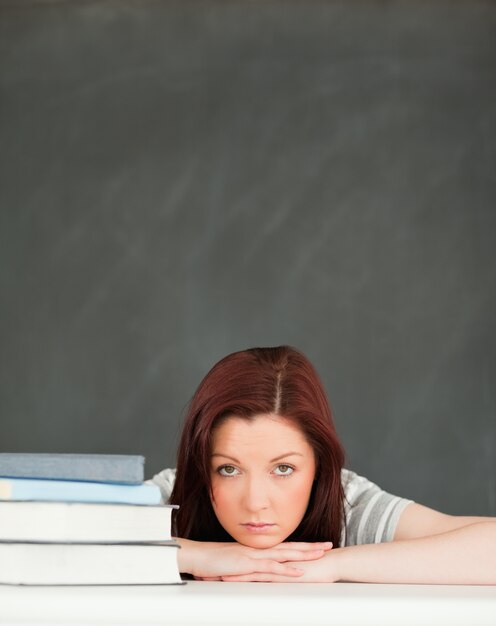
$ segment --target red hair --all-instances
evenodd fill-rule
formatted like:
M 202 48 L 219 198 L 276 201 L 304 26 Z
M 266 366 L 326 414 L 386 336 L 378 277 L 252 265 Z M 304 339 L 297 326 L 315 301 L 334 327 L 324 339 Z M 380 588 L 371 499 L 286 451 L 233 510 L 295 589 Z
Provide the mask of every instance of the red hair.
M 307 358 L 294 348 L 284 346 L 272 348 L 255 348 L 230 354 L 217 363 L 202 380 L 191 401 L 183 429 L 178 452 L 176 481 L 170 499 L 171 503 L 181 505 L 173 521 L 173 533 L 178 537 L 204 541 L 233 541 L 215 517 L 210 498 L 211 444 L 213 430 L 222 420 L 231 415 L 253 420 L 257 415 L 271 413 L 289 419 L 299 427 L 312 447 L 316 458 L 316 474 L 307 510 L 298 527 L 288 539 L 292 541 L 332 541 L 337 547 L 340 542 L 343 519 L 343 490 L 341 482 L 341 470 L 344 464 L 344 451 L 336 432 L 329 403 L 317 373 Z

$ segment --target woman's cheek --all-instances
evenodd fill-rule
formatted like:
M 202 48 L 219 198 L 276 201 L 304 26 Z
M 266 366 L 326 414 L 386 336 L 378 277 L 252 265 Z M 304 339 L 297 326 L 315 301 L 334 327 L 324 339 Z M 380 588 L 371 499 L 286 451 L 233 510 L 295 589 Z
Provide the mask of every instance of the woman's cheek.
M 221 515 L 226 512 L 229 508 L 229 504 L 232 503 L 232 497 L 231 490 L 224 485 L 216 483 L 212 484 L 212 505 L 217 515 Z
M 313 483 L 311 474 L 310 476 L 303 476 L 299 481 L 295 482 L 293 491 L 292 496 L 297 502 L 304 503 L 306 509 L 310 496 Z

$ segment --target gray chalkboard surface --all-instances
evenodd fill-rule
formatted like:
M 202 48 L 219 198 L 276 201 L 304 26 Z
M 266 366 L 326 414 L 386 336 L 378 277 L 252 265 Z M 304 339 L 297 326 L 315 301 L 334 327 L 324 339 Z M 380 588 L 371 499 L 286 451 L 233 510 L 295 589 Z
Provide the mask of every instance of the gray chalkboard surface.
M 348 465 L 390 491 L 450 513 L 496 514 L 496 208 L 496 5 L 492 2 L 404 2 L 89 0 L 0 0 L 0 299 L 0 446 L 3 451 L 125 453 L 145 454 L 148 475 L 175 462 L 175 447 L 184 409 L 197 383 L 215 361 L 229 352 L 249 346 L 289 343 L 303 350 L 317 366 L 329 394 L 339 432 L 348 451 Z

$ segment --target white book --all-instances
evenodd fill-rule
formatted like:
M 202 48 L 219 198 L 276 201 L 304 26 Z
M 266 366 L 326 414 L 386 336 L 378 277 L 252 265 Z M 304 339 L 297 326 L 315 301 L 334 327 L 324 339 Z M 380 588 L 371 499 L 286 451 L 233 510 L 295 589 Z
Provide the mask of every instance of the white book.
M 132 544 L 101 544 L 0 542 L 0 584 L 25 585 L 161 585 L 182 583 L 177 564 L 177 552 L 178 544 L 174 541 L 169 542 Z
M 16 501 L 0 501 L 0 541 L 106 542 L 135 542 L 166 541 L 171 539 L 171 512 L 175 507 L 168 505 L 136 505 L 91 503 Z

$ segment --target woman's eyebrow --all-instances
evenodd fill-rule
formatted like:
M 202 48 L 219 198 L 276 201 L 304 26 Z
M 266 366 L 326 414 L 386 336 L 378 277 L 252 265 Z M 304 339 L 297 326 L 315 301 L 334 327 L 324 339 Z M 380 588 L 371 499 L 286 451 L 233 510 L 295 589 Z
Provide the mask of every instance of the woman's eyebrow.
M 270 463 L 273 463 L 278 461 L 282 459 L 287 457 L 296 455 L 300 456 L 304 456 L 303 454 L 298 452 L 290 451 L 275 458 L 270 460 Z
M 223 453 L 217 452 L 216 452 L 211 455 L 212 459 L 214 457 L 221 457 L 229 459 L 239 464 L 240 462 L 239 460 L 229 455 Z

